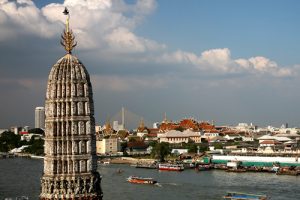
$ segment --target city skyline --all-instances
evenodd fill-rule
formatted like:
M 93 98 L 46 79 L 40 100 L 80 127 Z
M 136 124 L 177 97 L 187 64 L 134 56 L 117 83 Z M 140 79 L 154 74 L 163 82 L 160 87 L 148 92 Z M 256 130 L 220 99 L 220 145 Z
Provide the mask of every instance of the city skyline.
M 299 88 L 300 50 L 299 2 L 295 0 L 281 1 L 263 1 L 255 0 L 250 2 L 233 0 L 225 2 L 192 0 L 188 2 L 176 0 L 171 3 L 166 1 L 142 0 L 111 1 L 107 0 L 84 1 L 80 0 L 52 1 L 17 1 L 0 1 L 0 50 L 1 54 L 0 67 L 0 91 L 3 95 L 0 106 L 1 113 L 0 122 L 1 128 L 16 125 L 34 125 L 34 107 L 44 105 L 47 76 L 53 62 L 64 54 L 58 39 L 64 23 L 64 17 L 60 14 L 66 5 L 72 14 L 71 25 L 79 45 L 74 49 L 74 55 L 78 56 L 90 72 L 94 94 L 96 123 L 105 123 L 106 119 L 118 112 L 123 106 L 152 122 L 162 120 L 165 111 L 169 119 L 176 120 L 191 116 L 201 120 L 213 120 L 218 124 L 236 124 L 240 122 L 252 122 L 258 125 L 279 125 L 288 123 L 292 126 L 300 126 Z

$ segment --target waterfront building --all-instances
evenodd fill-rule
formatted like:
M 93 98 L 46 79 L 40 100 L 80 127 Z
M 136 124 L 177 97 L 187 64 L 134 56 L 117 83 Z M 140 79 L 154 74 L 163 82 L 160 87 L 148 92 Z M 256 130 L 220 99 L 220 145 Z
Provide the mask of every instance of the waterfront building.
M 172 130 L 165 133 L 162 133 L 158 134 L 158 138 L 160 142 L 175 143 L 188 143 L 190 142 L 201 143 L 201 133 L 199 132 L 194 132 L 190 130 L 186 130 L 182 132 L 176 130 Z
M 130 143 L 130 140 L 127 144 L 127 146 L 125 150 L 128 155 L 143 155 L 150 154 L 151 152 L 152 147 L 148 145 L 143 141 L 134 140 L 132 141 Z
M 44 172 L 41 181 L 41 187 L 40 200 L 51 200 L 55 199 L 60 200 L 76 200 L 80 199 L 85 200 L 102 200 L 102 193 L 100 184 L 101 178 L 97 170 L 96 143 L 95 129 L 94 108 L 92 88 L 89 75 L 84 65 L 72 54 L 72 50 L 76 45 L 72 31 L 69 27 L 69 14 L 66 8 L 64 14 L 68 15 L 66 26 L 61 42 L 67 53 L 53 65 L 48 78 L 45 106 L 45 147 Z
M 118 139 L 119 138 L 113 137 L 109 138 L 105 138 L 96 141 L 96 153 L 99 154 L 115 154 L 119 151 L 120 147 L 120 143 Z
M 44 107 L 36 107 L 35 110 L 35 128 L 37 128 L 44 129 L 45 127 L 45 111 Z
M 205 139 L 209 141 L 213 138 L 220 136 L 221 135 L 217 132 L 205 132 L 203 136 Z

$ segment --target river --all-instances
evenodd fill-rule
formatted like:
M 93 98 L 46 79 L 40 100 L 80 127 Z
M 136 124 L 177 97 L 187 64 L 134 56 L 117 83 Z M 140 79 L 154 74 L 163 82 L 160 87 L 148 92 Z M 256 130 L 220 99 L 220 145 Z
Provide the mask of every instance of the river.
M 224 195 L 230 191 L 263 194 L 267 194 L 273 200 L 300 200 L 300 177 L 290 176 L 278 176 L 274 174 L 262 173 L 228 173 L 224 171 L 215 170 L 211 171 L 197 172 L 193 170 L 186 170 L 182 172 L 161 172 L 157 170 L 149 169 L 139 169 L 126 165 L 112 165 L 99 166 L 98 169 L 103 178 L 101 184 L 104 195 L 104 200 L 113 200 L 117 199 L 128 200 L 174 200 L 178 199 L 183 200 L 221 200 Z M 10 158 L 8 159 L 0 159 L 0 200 L 2 200 L 6 197 L 28 196 L 31 200 L 37 200 L 40 190 L 40 179 L 42 175 L 43 167 L 43 161 L 39 160 L 23 158 Z M 126 182 L 126 178 L 131 175 L 147 177 L 152 177 L 158 181 L 159 185 L 137 185 Z M 116 173 L 120 169 L 123 173 Z

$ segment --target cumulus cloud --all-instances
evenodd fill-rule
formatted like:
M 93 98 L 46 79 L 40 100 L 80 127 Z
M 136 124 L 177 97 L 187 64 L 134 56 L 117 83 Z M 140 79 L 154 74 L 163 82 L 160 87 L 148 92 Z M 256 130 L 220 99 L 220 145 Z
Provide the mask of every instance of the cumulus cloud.
M 143 62 L 174 65 L 181 65 L 185 67 L 189 67 L 191 71 L 195 70 L 208 72 L 210 74 L 236 74 L 269 75 L 275 77 L 289 77 L 296 74 L 296 68 L 286 67 L 279 66 L 276 62 L 262 56 L 257 56 L 249 58 L 242 58 L 236 59 L 232 58 L 229 48 L 211 49 L 203 52 L 198 55 L 196 53 L 179 50 L 174 52 L 170 52 L 165 44 L 161 44 L 150 39 L 139 36 L 134 33 L 135 28 L 140 24 L 145 17 L 153 12 L 157 6 L 155 0 L 138 0 L 133 4 L 128 4 L 123 0 L 65 0 L 63 4 L 57 3 L 52 3 L 47 5 L 40 9 L 30 0 L 17 0 L 13 1 L 5 0 L 0 0 L 0 22 L 1 28 L 0 37 L 0 41 L 6 40 L 26 33 L 40 37 L 49 38 L 58 37 L 67 17 L 62 14 L 64 7 L 68 7 L 71 14 L 71 26 L 76 35 L 76 38 L 79 42 L 78 48 L 82 50 L 94 50 L 94 52 L 109 54 L 113 57 L 118 56 L 119 59 L 123 59 L 128 62 L 142 63 Z M 123 57 L 119 57 L 120 53 Z
M 18 0 L 14 1 L 2 0 L 0 2 L 0 23 L 1 27 L 0 40 L 4 40 L 11 37 L 26 33 L 31 34 L 35 34 L 42 37 L 50 37 L 54 36 L 57 32 L 57 25 L 48 22 L 46 18 L 41 14 L 41 12 L 34 4 L 31 0 Z
M 156 60 L 157 62 L 166 63 L 190 65 L 194 67 L 203 71 L 211 72 L 217 74 L 231 74 L 240 73 L 260 75 L 267 74 L 276 77 L 289 77 L 295 75 L 296 71 L 295 68 L 283 68 L 279 66 L 276 62 L 262 56 L 252 57 L 248 59 L 233 59 L 231 56 L 231 52 L 227 47 L 222 49 L 213 49 L 202 52 L 199 56 L 195 54 L 190 52 L 178 51 L 171 53 L 166 53 Z
M 138 37 L 127 29 L 123 27 L 119 27 L 112 31 L 112 33 L 106 36 L 105 39 L 108 43 L 111 50 L 115 52 L 121 52 L 125 53 L 132 52 L 140 53 L 145 52 L 158 51 L 162 50 L 167 47 L 164 45 L 159 44 L 154 41 L 150 40 L 140 37 Z

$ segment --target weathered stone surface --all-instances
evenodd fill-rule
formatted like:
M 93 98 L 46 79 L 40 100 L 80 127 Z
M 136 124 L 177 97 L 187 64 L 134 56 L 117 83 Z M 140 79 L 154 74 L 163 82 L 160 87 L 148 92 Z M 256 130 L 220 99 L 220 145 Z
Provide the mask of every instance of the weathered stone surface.
M 68 54 L 62 58 L 53 66 L 49 75 L 45 104 L 46 112 L 45 148 L 44 173 L 41 182 L 41 190 L 40 199 L 102 199 L 102 193 L 100 185 L 101 178 L 97 170 L 97 164 L 95 150 L 95 131 L 94 126 L 95 122 L 94 117 L 92 88 L 89 75 L 83 64 L 74 55 Z

